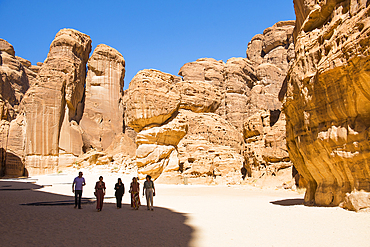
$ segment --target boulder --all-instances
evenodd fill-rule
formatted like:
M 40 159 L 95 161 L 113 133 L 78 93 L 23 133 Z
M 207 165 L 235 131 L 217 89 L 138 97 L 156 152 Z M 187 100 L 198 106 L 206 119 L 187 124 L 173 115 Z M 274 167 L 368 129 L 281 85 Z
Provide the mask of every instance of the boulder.
M 138 170 L 139 179 L 144 179 L 146 175 L 151 175 L 153 179 L 155 179 L 160 176 L 165 169 L 170 163 L 170 167 L 167 169 L 168 171 L 177 170 L 173 163 L 173 161 L 169 162 L 171 158 L 172 159 L 177 159 L 177 153 L 171 156 L 172 152 L 177 150 L 172 146 L 159 145 L 151 144 L 143 144 L 138 147 L 136 155 L 136 163 Z
M 346 193 L 346 194 L 344 201 L 340 204 L 341 207 L 349 210 L 358 212 L 359 211 L 365 209 L 369 209 L 370 207 L 370 192 L 360 191 L 355 190 L 350 193 Z
M 190 110 L 194 112 L 215 112 L 219 106 L 221 102 L 221 92 L 211 84 L 207 82 L 203 81 L 182 81 L 176 84 L 177 88 L 176 88 L 179 93 L 181 97 L 180 109 L 186 109 Z
M 180 78 L 172 75 L 155 70 L 150 70 L 146 69 L 138 72 L 134 77 L 130 83 L 127 96 L 126 95 L 125 104 L 126 112 L 125 114 L 126 124 L 138 132 L 145 127 L 154 126 L 159 126 L 162 124 L 175 114 L 180 106 L 181 99 L 179 93 L 176 89 L 176 83 L 180 81 Z

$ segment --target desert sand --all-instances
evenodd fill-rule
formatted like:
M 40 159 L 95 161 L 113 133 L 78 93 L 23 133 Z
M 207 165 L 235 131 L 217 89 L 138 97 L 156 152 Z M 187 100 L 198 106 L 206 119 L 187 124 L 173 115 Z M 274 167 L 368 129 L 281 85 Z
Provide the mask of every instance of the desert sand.
M 145 198 L 141 197 L 142 205 L 138 211 L 131 210 L 128 189 L 132 176 L 113 173 L 83 171 L 87 184 L 84 188 L 82 210 L 74 209 L 74 200 L 71 183 L 77 174 L 77 169 L 63 173 L 31 177 L 26 179 L 0 179 L 0 192 L 2 204 L 0 215 L 1 246 L 207 246 L 370 246 L 370 213 L 366 212 L 355 213 L 336 207 L 309 207 L 302 205 L 304 194 L 296 191 L 279 189 L 262 189 L 247 185 L 228 186 L 166 185 L 156 184 L 155 211 L 147 211 Z M 107 193 L 103 209 L 100 213 L 95 210 L 93 188 L 100 175 L 103 175 L 107 188 Z M 114 203 L 114 185 L 118 177 L 122 178 L 126 188 L 122 209 L 117 209 Z

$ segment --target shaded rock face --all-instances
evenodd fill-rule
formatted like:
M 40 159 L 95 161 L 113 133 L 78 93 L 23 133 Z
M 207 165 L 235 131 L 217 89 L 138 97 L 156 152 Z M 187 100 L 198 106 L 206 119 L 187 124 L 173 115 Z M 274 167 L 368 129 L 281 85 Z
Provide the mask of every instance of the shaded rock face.
M 62 141 L 63 152 L 67 153 L 82 150 L 82 142 L 81 137 L 75 136 L 79 133 L 78 127 L 73 129 L 74 122 L 79 122 L 83 113 L 78 110 L 83 98 L 86 72 L 86 65 L 91 48 L 91 41 L 90 37 L 77 31 L 70 29 L 61 29 L 57 34 L 50 47 L 49 53 L 45 61 L 42 65 L 37 75 L 37 81 L 27 92 L 22 103 L 24 108 L 24 112 L 26 124 L 25 157 L 26 168 L 32 173 L 43 173 L 55 170 L 58 166 L 60 141 Z M 63 138 L 67 135 L 67 141 Z M 62 138 L 60 138 L 62 130 Z
M 369 75 L 369 16 L 370 7 L 366 1 L 310 1 L 294 0 L 297 19 L 297 24 L 295 32 L 295 47 L 296 59 L 289 71 L 288 75 L 281 92 L 281 99 L 285 94 L 284 109 L 287 117 L 287 143 L 290 156 L 300 174 L 307 181 L 307 191 L 305 197 L 305 203 L 328 206 L 338 205 L 345 200 L 346 194 L 355 190 L 369 192 L 370 188 L 369 146 L 368 133 L 370 116 L 369 85 L 368 81 Z
M 285 133 L 285 116 L 281 111 L 282 104 L 278 101 L 278 94 L 288 69 L 290 63 L 294 60 L 293 41 L 292 35 L 295 21 L 283 21 L 277 23 L 271 27 L 266 29 L 263 33 L 255 36 L 248 45 L 247 52 L 247 59 L 229 59 L 226 64 L 227 66 L 227 71 L 226 81 L 227 85 L 225 105 L 225 118 L 232 123 L 243 133 L 245 145 L 244 152 L 244 156 L 246 160 L 244 167 L 250 175 L 257 178 L 267 175 L 277 175 L 279 170 L 292 166 L 286 146 Z
M 23 124 L 23 120 L 9 123 L 17 117 L 20 111 L 20 103 L 29 87 L 29 79 L 27 75 L 26 68 L 20 60 L 15 56 L 15 52 L 13 46 L 3 39 L 0 39 L 0 115 L 1 119 L 0 126 L 0 176 L 20 176 L 24 174 L 23 153 L 18 152 L 24 149 L 24 144 L 23 139 L 24 134 L 21 127 Z
M 258 177 L 268 174 L 276 175 L 279 170 L 291 166 L 285 143 L 285 115 L 280 112 L 282 104 L 277 98 L 289 65 L 294 57 L 292 42 L 293 38 L 294 21 L 280 22 L 265 30 L 263 34 L 258 35 L 248 44 L 247 58 L 231 58 L 226 63 L 209 58 L 203 58 L 185 65 L 178 71 L 182 79 L 159 71 L 151 70 L 140 71 L 131 82 L 127 93 L 126 104 L 126 124 L 138 132 L 136 139 L 138 145 L 136 160 L 140 178 L 148 174 L 162 182 L 182 183 L 184 177 L 193 183 L 240 183 L 243 169 L 248 171 L 249 175 Z
M 125 69 L 125 61 L 123 57 L 117 50 L 105 45 L 98 45 L 89 60 L 88 65 L 88 72 L 86 82 L 85 103 L 83 116 L 80 123 L 83 132 L 84 152 L 93 149 L 100 151 L 106 150 L 112 143 L 116 135 L 124 132 L 123 119 L 123 108 L 122 103 Z

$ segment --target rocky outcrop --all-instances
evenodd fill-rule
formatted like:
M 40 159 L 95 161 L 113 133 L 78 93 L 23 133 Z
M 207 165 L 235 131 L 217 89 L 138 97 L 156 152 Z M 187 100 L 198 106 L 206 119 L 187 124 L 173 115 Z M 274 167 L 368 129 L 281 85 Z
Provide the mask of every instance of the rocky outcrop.
M 80 166 L 111 165 L 115 167 L 128 166 L 132 169 L 131 161 L 136 152 L 136 145 L 133 140 L 137 137 L 133 130 L 125 126 L 123 120 L 124 111 L 123 92 L 125 69 L 125 60 L 119 52 L 107 45 L 98 45 L 88 62 L 88 73 L 86 77 L 86 66 L 91 48 L 91 40 L 88 36 L 72 29 L 64 29 L 58 32 L 50 47 L 50 51 L 45 61 L 34 66 L 27 60 L 16 56 L 13 47 L 4 40 L 0 40 L 1 55 L 0 74 L 1 83 L 0 94 L 5 94 L 0 99 L 1 118 L 0 129 L 0 155 L 1 165 L 0 176 L 14 176 L 31 175 L 54 172 L 74 164 Z M 32 87 L 27 91 L 30 83 Z
M 180 105 L 180 94 L 174 89 L 176 82 L 180 81 L 180 78 L 172 75 L 155 70 L 149 70 L 145 69 L 137 73 L 130 83 L 126 100 L 126 124 L 138 132 L 145 127 L 152 126 L 159 126 L 169 119 L 178 109 Z
M 3 39 L 0 39 L 0 115 L 1 119 L 0 126 L 0 176 L 21 176 L 24 174 L 23 153 L 19 151 L 24 150 L 24 143 L 23 139 L 24 133 L 22 130 L 23 120 L 9 123 L 17 117 L 20 111 L 20 103 L 29 87 L 29 79 L 26 72 L 26 69 L 22 62 L 17 59 L 13 46 Z
M 26 124 L 25 159 L 26 168 L 34 174 L 53 171 L 57 169 L 60 150 L 60 144 L 63 148 L 61 152 L 70 154 L 75 150 L 82 153 L 82 143 L 80 137 L 75 137 L 79 130 L 73 127 L 79 122 L 82 116 L 82 112 L 79 107 L 82 103 L 85 81 L 86 69 L 86 65 L 91 48 L 91 40 L 88 36 L 72 29 L 61 29 L 57 34 L 50 47 L 49 53 L 45 61 L 42 65 L 37 75 L 37 81 L 27 92 L 22 102 L 24 108 L 24 112 Z M 60 138 L 63 130 L 63 138 Z
M 5 119 L 9 121 L 13 120 L 19 112 L 19 107 L 20 103 L 26 92 L 29 88 L 29 81 L 24 67 L 20 61 L 15 57 L 15 52 L 13 46 L 6 41 L 0 38 L 0 91 L 1 99 L 0 97 L 1 111 L 2 119 Z
M 370 114 L 369 79 L 369 41 L 370 29 L 369 18 L 370 7 L 366 1 L 339 0 L 327 1 L 310 1 L 294 0 L 297 19 L 297 24 L 295 32 L 295 49 L 296 59 L 289 71 L 288 75 L 281 92 L 281 100 L 285 94 L 284 106 L 287 122 L 287 141 L 290 157 L 293 161 L 298 171 L 307 183 L 307 190 L 304 203 L 328 206 L 334 206 L 344 202 L 347 193 L 354 191 L 370 192 L 369 167 L 370 156 L 368 134 Z
M 118 51 L 105 45 L 98 45 L 88 61 L 88 55 L 91 48 L 91 41 L 87 35 L 70 29 L 63 29 L 55 37 L 46 60 L 34 66 L 27 60 L 10 54 L 23 69 L 31 87 L 25 95 L 17 94 L 14 99 L 22 100 L 21 107 L 13 107 L 18 117 L 12 123 L 6 122 L 0 126 L 9 140 L 1 143 L 10 143 L 14 152 L 31 174 L 52 172 L 74 164 L 78 166 L 117 166 L 120 171 L 123 166 L 136 169 L 140 178 L 148 174 L 162 182 L 182 183 L 186 180 L 192 183 L 240 183 L 242 176 L 260 177 L 266 174 L 276 175 L 280 170 L 291 166 L 285 146 L 285 116 L 281 111 L 281 104 L 277 96 L 289 64 L 294 57 L 292 43 L 293 21 L 277 23 L 252 39 L 247 49 L 247 58 L 232 58 L 225 62 L 206 57 L 186 64 L 179 71 L 180 77 L 150 69 L 139 71 L 132 80 L 127 91 L 122 91 L 125 72 L 125 60 Z M 12 48 L 4 43 L 0 47 L 11 54 Z M 9 112 L 5 100 L 3 106 L 3 115 Z M 87 59 L 88 69 L 85 83 Z
M 243 130 L 246 146 L 244 155 L 247 161 L 245 167 L 252 176 L 258 178 L 267 174 L 277 176 L 279 170 L 292 166 L 286 146 L 285 127 L 285 116 L 281 111 L 282 105 L 278 99 L 278 95 L 286 75 L 289 66 L 294 60 L 293 37 L 294 21 L 281 21 L 266 29 L 263 33 L 255 36 L 248 45 L 247 52 L 247 56 L 253 65 L 245 66 L 254 68 L 248 70 L 249 82 L 249 87 L 247 92 L 248 100 L 247 113 L 243 115 Z
M 179 71 L 180 78 L 156 70 L 144 70 L 139 72 L 130 83 L 126 98 L 126 124 L 138 132 L 136 139 L 138 147 L 136 155 L 139 177 L 149 174 L 161 182 L 182 183 L 185 179 L 192 183 L 240 183 L 244 168 L 250 176 L 260 177 L 265 174 L 276 175 L 280 169 L 292 167 L 285 144 L 285 116 L 281 112 L 282 103 L 278 99 L 278 94 L 286 74 L 288 66 L 293 58 L 292 34 L 295 22 L 287 21 L 278 23 L 253 39 L 247 51 L 248 58 L 231 58 L 226 63 L 210 58 L 204 58 L 185 64 Z
M 116 50 L 106 45 L 98 45 L 94 51 L 88 62 L 88 72 L 86 81 L 85 100 L 84 112 L 80 123 L 83 133 L 84 152 L 94 149 L 101 151 L 106 150 L 112 143 L 116 135 L 124 132 L 123 119 L 123 107 L 122 103 L 125 69 L 125 61 L 122 55 Z

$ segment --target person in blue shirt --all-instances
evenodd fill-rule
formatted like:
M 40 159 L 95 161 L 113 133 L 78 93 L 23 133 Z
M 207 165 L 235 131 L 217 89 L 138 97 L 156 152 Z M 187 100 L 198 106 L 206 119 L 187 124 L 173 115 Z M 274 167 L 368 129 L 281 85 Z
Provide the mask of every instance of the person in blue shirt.
M 75 178 L 72 185 L 72 192 L 76 193 L 75 194 L 75 204 L 74 208 L 76 208 L 78 205 L 78 209 L 81 209 L 81 201 L 83 186 L 85 186 L 86 185 L 85 180 L 82 176 L 84 174 L 81 172 L 80 171 L 78 177 Z

